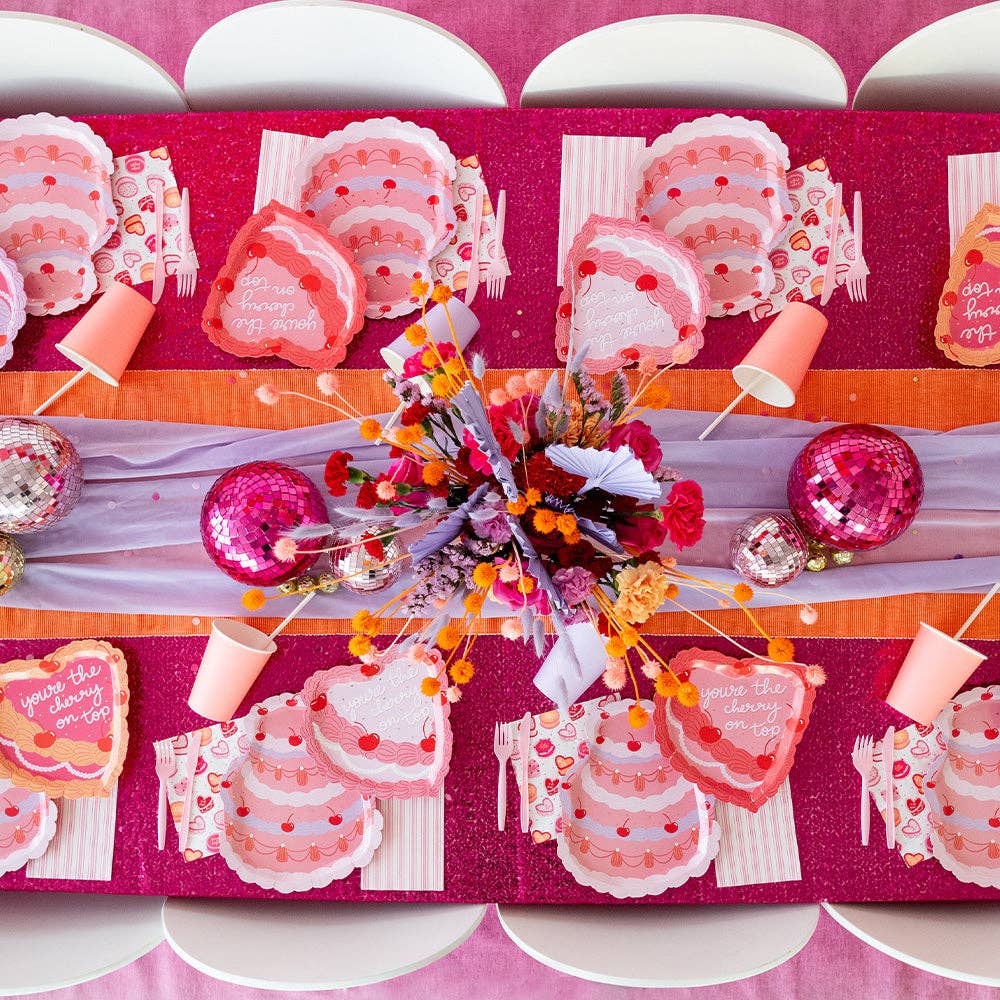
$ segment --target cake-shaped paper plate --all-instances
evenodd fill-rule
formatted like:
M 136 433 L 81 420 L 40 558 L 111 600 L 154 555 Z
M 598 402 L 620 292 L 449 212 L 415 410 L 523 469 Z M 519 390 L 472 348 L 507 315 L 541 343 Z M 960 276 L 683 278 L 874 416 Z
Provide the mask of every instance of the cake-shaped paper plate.
M 4 779 L 0 779 L 0 873 L 18 870 L 30 860 L 37 859 L 44 854 L 56 832 L 57 806 L 45 793 L 21 788 Z
M 648 357 L 660 365 L 685 363 L 693 359 L 704 342 L 702 331 L 710 306 L 709 286 L 696 254 L 647 223 L 591 215 L 576 237 L 566 260 L 562 294 L 557 311 L 555 343 L 561 361 L 587 347 L 584 367 L 593 374 L 610 372 Z
M 662 755 L 652 725 L 652 703 L 642 703 L 651 719 L 639 730 L 629 724 L 629 702 L 605 707 L 587 756 L 583 757 L 561 789 L 562 822 L 556 847 L 561 861 L 577 882 L 621 899 L 656 895 L 705 873 L 718 851 L 721 833 L 714 816 L 712 800 L 674 769 Z
M 218 848 L 221 855 L 242 880 L 285 893 L 320 888 L 369 863 L 382 838 L 382 818 L 373 800 L 331 778 L 326 768 L 309 753 L 306 743 L 307 711 L 301 695 L 285 694 L 264 701 L 249 712 L 247 728 L 251 736 L 249 754 L 238 759 L 220 784 L 226 826 Z
M 85 124 L 43 112 L 0 121 L 0 247 L 16 264 L 24 280 L 27 312 L 32 315 L 57 314 L 87 302 L 97 287 L 91 258 L 95 250 L 104 245 L 115 231 L 117 220 L 111 189 L 112 157 L 107 145 Z
M 428 697 L 420 692 L 421 681 L 428 676 L 436 677 L 442 666 L 439 653 L 419 644 L 406 651 L 378 654 L 368 662 L 337 666 L 315 673 L 307 681 L 302 695 L 310 711 L 309 749 L 345 785 L 380 798 L 405 798 L 436 795 L 450 766 L 452 735 L 449 721 L 450 705 L 442 696 Z
M 227 352 L 242 357 L 282 357 L 295 364 L 320 370 L 334 367 L 344 360 L 349 342 L 363 325 L 366 299 L 365 282 L 355 261 L 342 243 L 309 218 L 273 201 L 245 222 L 231 245 L 226 263 L 214 281 L 202 315 L 202 327 L 212 342 Z
M 930 823 L 929 838 L 935 858 L 958 879 L 985 887 L 1000 888 L 1000 685 L 963 692 L 951 702 L 942 727 L 947 744 L 947 750 L 937 769 L 924 783 Z

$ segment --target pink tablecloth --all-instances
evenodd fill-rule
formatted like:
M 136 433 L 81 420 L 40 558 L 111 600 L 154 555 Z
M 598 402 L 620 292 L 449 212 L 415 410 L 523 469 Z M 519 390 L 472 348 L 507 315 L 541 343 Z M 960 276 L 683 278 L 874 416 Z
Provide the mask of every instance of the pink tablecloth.
M 861 308 L 838 293 L 828 309 L 831 328 L 816 362 L 823 367 L 922 367 L 946 364 L 930 341 L 935 301 L 947 264 L 946 154 L 1000 147 L 1000 120 L 990 117 L 779 112 L 763 115 L 788 144 L 797 163 L 825 154 L 847 191 L 865 189 L 866 255 L 873 271 L 871 303 Z M 800 644 L 806 662 L 823 662 L 830 673 L 792 776 L 804 880 L 746 889 L 716 889 L 711 874 L 657 899 L 662 902 L 707 902 L 996 897 L 998 893 L 958 883 L 933 863 L 908 871 L 896 854 L 858 848 L 854 825 L 856 785 L 846 754 L 856 732 L 884 731 L 889 711 L 869 695 L 876 642 L 819 640 Z M 508 253 L 515 272 L 503 301 L 478 303 L 494 365 L 553 364 L 552 331 L 560 140 L 564 131 L 656 135 L 692 113 L 626 111 L 422 112 L 414 117 L 438 130 L 455 150 L 480 152 L 491 184 L 509 191 Z M 453 716 L 459 738 L 447 787 L 446 890 L 427 899 L 528 902 L 601 902 L 607 898 L 577 886 L 547 847 L 533 847 L 519 834 L 498 835 L 491 814 L 496 767 L 489 747 L 493 721 L 541 708 L 530 655 L 486 638 L 483 661 L 505 662 L 504 673 L 483 670 Z M 111 885 L 29 881 L 17 872 L 0 879 L 1 888 L 56 888 L 182 895 L 265 895 L 239 881 L 218 858 L 185 864 L 177 854 L 155 851 L 153 813 L 156 786 L 150 742 L 198 724 L 183 702 L 203 639 L 120 639 L 133 667 L 132 747 L 121 784 L 117 862 Z M 232 235 L 250 211 L 261 127 L 322 133 L 352 116 L 320 112 L 94 118 L 92 122 L 117 154 L 168 143 L 180 183 L 191 186 L 196 238 L 206 275 L 214 275 Z M 153 368 L 245 367 L 245 363 L 216 351 L 197 330 L 207 280 L 194 300 L 175 300 L 171 288 L 135 362 Z M 345 656 L 341 639 L 286 637 L 254 694 L 258 697 L 300 688 L 308 674 Z M 695 367 L 728 367 L 756 335 L 748 318 L 713 322 Z M 22 368 L 66 367 L 52 346 L 73 319 L 62 317 L 31 325 L 19 338 L 17 364 Z M 375 365 L 378 348 L 396 329 L 370 323 L 349 358 L 353 366 Z M 392 894 L 361 893 L 357 875 L 309 895 L 324 898 L 392 898 Z M 53 642 L 0 642 L 0 660 L 43 653 Z M 997 681 L 996 665 L 988 662 L 977 681 Z M 692 643 L 671 637 L 662 644 L 670 653 Z
M 460 997 L 474 997 L 478 1000 L 539 1000 L 706 1000 L 781 1000 L 832 995 L 841 1000 L 869 1000 L 873 997 L 898 998 L 947 998 L 951 1000 L 996 1000 L 996 989 L 945 980 L 884 955 L 849 934 L 822 911 L 816 933 L 804 949 L 780 967 L 747 980 L 713 987 L 641 990 L 586 982 L 560 973 L 538 963 L 517 948 L 504 933 L 494 912 L 488 912 L 481 926 L 468 941 L 442 960 L 400 979 L 348 991 L 349 1000 L 449 1000 Z M 164 944 L 126 968 L 69 991 L 55 991 L 37 995 L 38 1000 L 96 1000 L 123 997 L 183 997 L 187 1000 L 273 1000 L 275 993 L 213 980 L 189 967 Z M 298 1000 L 329 1000 L 331 993 L 307 992 L 297 994 Z

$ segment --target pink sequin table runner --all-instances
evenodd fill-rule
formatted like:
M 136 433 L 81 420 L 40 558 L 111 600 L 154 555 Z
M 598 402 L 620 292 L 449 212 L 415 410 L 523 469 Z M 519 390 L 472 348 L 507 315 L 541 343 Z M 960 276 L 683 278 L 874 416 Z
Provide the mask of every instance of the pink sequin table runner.
M 948 258 L 947 155 L 1000 147 L 1000 117 L 779 111 L 759 114 L 788 144 L 793 164 L 824 155 L 846 191 L 864 190 L 865 254 L 872 271 L 870 303 L 855 306 L 839 291 L 827 309 L 831 327 L 815 362 L 822 368 L 949 367 L 932 343 L 933 320 Z M 905 724 L 870 694 L 879 640 L 812 640 L 798 642 L 801 657 L 826 664 L 830 680 L 823 690 L 791 776 L 803 881 L 719 890 L 710 874 L 644 903 L 997 898 L 997 892 L 959 883 L 933 862 L 908 871 L 896 852 L 858 846 L 856 813 L 858 785 L 847 754 L 856 732 L 881 732 L 889 721 Z M 490 336 L 490 363 L 501 367 L 555 364 L 551 327 L 558 294 L 553 281 L 558 230 L 560 152 L 563 133 L 644 135 L 651 139 L 697 111 L 624 110 L 434 111 L 404 113 L 437 131 L 455 149 L 479 151 L 491 190 L 508 189 L 507 250 L 514 273 L 502 301 L 477 298 L 476 309 Z M 614 901 L 575 884 L 549 846 L 536 847 L 513 829 L 502 835 L 495 830 L 496 765 L 491 744 L 493 723 L 546 707 L 531 683 L 535 658 L 521 647 L 485 637 L 482 662 L 503 664 L 503 670 L 482 670 L 452 716 L 457 736 L 453 765 L 446 784 L 444 893 L 364 893 L 357 874 L 303 897 L 333 899 L 608 903 Z M 360 116 L 344 112 L 268 113 L 88 118 L 117 155 L 168 143 L 179 183 L 191 188 L 193 224 L 203 270 L 196 297 L 178 301 L 171 283 L 133 364 L 140 369 L 245 369 L 246 362 L 215 350 L 198 330 L 203 298 L 236 230 L 252 209 L 261 128 L 321 134 Z M 174 851 L 157 852 L 155 845 L 156 780 L 150 743 L 200 724 L 184 703 L 204 638 L 108 638 L 125 651 L 132 668 L 131 747 L 119 788 L 117 850 L 111 883 L 33 882 L 17 872 L 0 877 L 0 888 L 259 897 L 273 894 L 240 882 L 219 857 L 188 864 Z M 287 635 L 251 695 L 258 699 L 299 687 L 313 670 L 346 660 L 345 639 Z M 53 346 L 74 321 L 72 316 L 28 323 L 7 370 L 48 370 L 68 367 Z M 695 368 L 729 368 L 760 331 L 744 316 L 710 323 Z M 397 335 L 402 323 L 369 323 L 349 352 L 351 367 L 378 367 L 377 349 Z M 0 659 L 43 655 L 57 641 L 0 641 Z M 655 642 L 667 655 L 695 642 L 672 636 Z M 989 659 L 972 681 L 987 684 L 1000 678 Z M 997 655 L 1000 643 L 982 643 L 983 651 Z M 701 638 L 698 645 L 725 648 Z

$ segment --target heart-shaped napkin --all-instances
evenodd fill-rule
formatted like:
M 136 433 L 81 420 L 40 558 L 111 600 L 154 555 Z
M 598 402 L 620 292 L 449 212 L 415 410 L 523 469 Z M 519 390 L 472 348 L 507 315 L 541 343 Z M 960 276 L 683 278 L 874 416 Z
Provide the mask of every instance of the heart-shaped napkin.
M 77 798 L 108 795 L 122 768 L 128 742 L 127 717 L 129 696 L 125 656 L 105 641 L 80 640 L 61 647 L 41 660 L 18 660 L 0 664 L 0 775 L 20 787 L 43 792 L 54 798 Z
M 806 678 L 806 668 L 796 664 L 781 664 L 758 658 L 738 660 L 721 653 L 694 648 L 682 651 L 671 660 L 670 667 L 681 680 L 690 680 L 700 691 L 699 703 L 687 708 L 679 700 L 657 697 L 655 712 L 656 733 L 664 755 L 682 775 L 721 800 L 755 811 L 778 790 L 792 767 L 796 748 L 807 725 L 816 691 Z

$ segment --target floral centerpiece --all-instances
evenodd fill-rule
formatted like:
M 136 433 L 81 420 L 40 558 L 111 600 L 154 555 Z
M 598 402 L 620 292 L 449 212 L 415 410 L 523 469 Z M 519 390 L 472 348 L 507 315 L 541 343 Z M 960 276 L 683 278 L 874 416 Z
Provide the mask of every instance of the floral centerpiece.
M 503 614 L 499 632 L 508 639 L 530 642 L 560 684 L 542 689 L 568 704 L 600 675 L 609 689 L 631 688 L 633 725 L 645 725 L 638 675 L 647 677 L 661 696 L 694 705 L 699 693 L 691 683 L 675 675 L 642 634 L 641 628 L 660 608 L 679 609 L 684 588 L 715 594 L 722 606 L 745 606 L 754 594 L 747 584 L 726 585 L 700 579 L 681 571 L 667 544 L 679 551 L 700 541 L 705 522 L 701 488 L 669 467 L 658 439 L 641 416 L 671 403 L 661 368 L 644 361 L 635 386 L 623 372 L 615 372 L 604 389 L 583 370 L 584 350 L 571 357 L 564 372 L 527 371 L 488 392 L 484 357 L 462 352 L 448 314 L 452 339 L 436 342 L 429 338 L 423 318 L 405 331 L 413 350 L 399 372 L 384 375 L 400 404 L 395 416 L 384 424 L 357 411 L 339 391 L 333 373 L 322 373 L 317 382 L 327 405 L 357 423 L 363 440 L 389 444 L 391 463 L 376 476 L 352 465 L 350 453 L 332 453 L 324 471 L 328 491 L 337 498 L 358 487 L 349 516 L 364 523 L 364 530 L 323 549 L 335 557 L 360 550 L 368 566 L 410 561 L 413 578 L 379 608 L 356 613 L 350 652 L 363 659 L 374 656 L 389 617 L 423 622 L 408 642 L 415 656 L 433 656 L 439 672 L 421 683 L 423 694 L 456 700 L 476 671 L 475 647 L 486 609 Z M 279 542 L 278 555 L 291 560 L 309 547 L 308 535 L 339 533 L 336 523 Z M 747 610 L 750 621 L 768 641 L 768 657 L 788 662 L 795 653 L 789 640 L 770 637 Z M 283 394 L 267 384 L 256 391 L 263 403 L 276 404 Z M 447 314 L 450 291 L 441 285 L 429 295 Z M 251 590 L 243 602 L 254 611 L 268 598 Z M 418 280 L 412 288 L 427 309 L 429 286 Z

